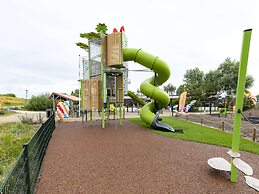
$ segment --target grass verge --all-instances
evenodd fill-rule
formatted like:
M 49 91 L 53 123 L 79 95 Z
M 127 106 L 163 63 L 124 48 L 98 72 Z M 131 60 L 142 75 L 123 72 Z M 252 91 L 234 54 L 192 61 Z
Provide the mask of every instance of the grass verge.
M 230 148 L 232 144 L 232 134 L 221 131 L 217 129 L 211 128 L 206 126 L 202 126 L 197 124 L 182 120 L 172 117 L 163 117 L 163 122 L 161 123 L 166 123 L 170 125 L 175 129 L 182 129 L 184 132 L 184 134 L 178 134 L 170 132 L 164 132 L 155 130 L 151 130 L 158 134 L 179 139 L 190 141 L 203 143 L 208 144 L 221 146 Z M 240 150 L 247 151 L 253 153 L 259 154 L 259 144 L 241 137 L 240 140 Z M 139 118 L 129 118 L 129 122 L 130 121 L 139 125 L 146 128 L 150 128 Z
M 28 141 L 32 136 L 39 126 L 40 125 L 33 125 L 18 123 L 9 123 L 5 124 L 1 124 L 0 127 L 0 180 L 0 184 L 1 186 L 2 182 L 10 170 L 12 166 L 17 159 L 22 149 L 22 145 Z

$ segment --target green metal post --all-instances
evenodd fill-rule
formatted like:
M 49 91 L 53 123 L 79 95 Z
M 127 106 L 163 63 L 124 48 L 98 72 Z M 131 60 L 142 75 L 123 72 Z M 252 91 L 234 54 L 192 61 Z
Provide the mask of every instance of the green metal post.
M 107 96 L 107 103 L 106 101 L 107 105 L 106 112 L 107 116 L 106 114 L 107 117 L 107 121 L 109 122 L 110 110 L 110 106 L 109 99 Z
M 238 78 L 237 93 L 235 107 L 234 125 L 233 129 L 232 144 L 232 150 L 233 152 L 237 152 L 239 151 L 240 137 L 241 117 L 241 112 L 243 108 L 243 103 L 245 87 L 246 77 L 247 66 L 249 51 L 252 29 L 249 29 L 244 31 L 243 37 L 243 41 L 241 54 L 239 72 Z M 237 182 L 237 170 L 235 166 L 233 164 L 233 159 L 232 157 L 231 164 L 231 176 L 230 178 L 231 182 Z
M 90 126 L 92 126 L 92 110 L 90 110 Z
M 120 122 L 120 126 L 122 126 L 122 110 L 123 102 L 120 102 L 119 107 L 119 112 Z M 120 75 L 122 76 L 122 89 L 121 87 L 122 91 L 122 96 L 123 94 L 122 98 L 124 102 L 124 74 Z
M 104 65 L 101 61 L 101 72 L 102 88 L 102 93 L 101 102 L 102 106 L 101 104 L 102 108 L 101 106 L 102 110 L 102 128 L 105 128 L 105 121 L 104 106 L 105 90 L 106 86 L 105 88 L 104 73 Z M 101 44 L 101 56 L 103 56 L 103 51 L 104 47 L 103 49 L 103 44 Z
M 26 180 L 27 190 L 27 194 L 31 194 L 32 193 L 31 188 L 30 172 L 29 161 L 28 145 L 29 144 L 25 144 L 23 145 L 24 151 L 25 166 Z
M 84 98 L 82 90 L 83 91 L 82 89 L 83 87 L 82 88 L 83 83 L 82 80 L 78 80 L 80 81 L 80 86 L 79 90 L 80 96 L 80 102 L 79 107 L 80 105 L 79 110 L 79 111 L 84 110 L 85 106 L 84 108 L 84 100 L 83 96 Z M 81 89 L 81 93 L 80 91 Z M 80 116 L 80 113 L 79 114 Z

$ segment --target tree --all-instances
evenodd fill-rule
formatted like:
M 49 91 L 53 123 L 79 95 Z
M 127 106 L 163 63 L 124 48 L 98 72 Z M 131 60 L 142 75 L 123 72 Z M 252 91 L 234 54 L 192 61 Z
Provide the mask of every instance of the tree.
M 206 98 L 208 98 L 217 94 L 217 93 L 221 91 L 220 78 L 219 71 L 217 70 L 213 70 L 215 71 L 209 71 L 206 75 L 205 73 L 203 84 L 203 91 Z
M 252 87 L 254 83 L 254 79 L 251 75 L 247 75 L 246 79 L 245 88 L 248 89 Z
M 221 64 L 220 65 L 217 70 L 219 71 L 220 79 L 220 80 L 219 84 L 221 85 L 221 89 L 222 91 L 226 91 L 228 95 L 232 95 L 236 93 L 237 84 L 238 80 L 239 66 L 240 63 L 239 62 L 235 60 L 231 60 L 230 58 L 226 58 L 224 62 Z M 246 86 L 245 84 L 246 89 L 248 89 L 253 86 L 254 78 L 250 75 L 248 75 L 246 79 Z
M 32 97 L 29 101 L 27 105 L 26 104 L 25 109 L 33 111 L 44 111 L 49 108 L 52 108 L 52 101 L 49 97 L 49 94 L 45 93 L 47 94 L 43 94 L 36 96 L 32 96 Z
M 164 86 L 164 91 L 165 91 L 170 95 L 171 95 L 175 92 L 176 88 L 177 87 L 173 86 L 170 82 L 168 85 Z
M 203 94 L 203 87 L 204 75 L 203 71 L 202 71 L 197 68 L 193 68 L 195 69 L 191 69 L 187 70 L 185 74 L 184 75 L 184 81 L 186 85 L 186 90 L 188 94 L 188 97 L 190 101 L 193 100 L 202 100 Z
M 186 91 L 186 84 L 183 84 L 181 85 L 177 88 L 176 93 L 179 97 L 181 93 L 185 91 Z
M 75 89 L 75 91 L 72 91 L 71 94 L 73 96 L 79 97 L 79 89 Z

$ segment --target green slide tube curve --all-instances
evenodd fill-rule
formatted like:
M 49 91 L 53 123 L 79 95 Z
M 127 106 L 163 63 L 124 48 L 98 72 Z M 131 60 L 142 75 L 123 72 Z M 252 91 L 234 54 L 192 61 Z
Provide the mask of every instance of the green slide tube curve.
M 128 89 L 128 93 L 127 93 L 130 98 L 131 96 L 131 100 L 132 99 L 136 102 L 141 106 L 143 107 L 146 103 L 144 100 L 139 97 L 133 92 L 129 90 Z
M 133 61 L 138 63 L 152 70 L 156 73 L 157 73 L 156 80 L 156 84 L 154 83 L 155 79 L 155 76 L 152 77 L 145 80 L 145 81 L 141 83 L 140 88 L 141 93 L 142 93 L 147 96 L 156 101 L 157 105 L 157 107 L 156 108 L 155 102 L 150 102 L 146 104 L 141 108 L 140 112 L 140 116 L 142 120 L 146 123 L 151 126 L 157 118 L 156 114 L 157 108 L 160 110 L 168 105 L 170 101 L 170 99 L 167 93 L 161 89 L 157 87 L 157 86 L 161 85 L 169 79 L 170 75 L 170 71 L 169 67 L 166 62 L 165 62 L 159 58 L 144 51 L 140 49 L 128 48 L 124 48 L 123 51 L 123 57 L 124 61 Z

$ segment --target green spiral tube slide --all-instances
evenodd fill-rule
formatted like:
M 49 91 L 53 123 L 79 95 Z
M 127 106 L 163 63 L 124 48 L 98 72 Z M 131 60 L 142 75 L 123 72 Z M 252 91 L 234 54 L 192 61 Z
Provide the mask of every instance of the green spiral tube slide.
M 159 118 L 158 111 L 168 105 L 170 101 L 170 99 L 167 93 L 161 89 L 156 86 L 161 85 L 169 79 L 170 75 L 170 70 L 166 62 L 140 49 L 128 48 L 123 48 L 123 61 L 133 61 L 138 63 L 154 71 L 158 75 L 147 79 L 141 83 L 140 88 L 141 93 L 142 93 L 154 100 L 154 101 L 146 104 L 141 108 L 140 112 L 140 116 L 142 120 L 153 128 L 158 130 L 176 132 L 170 125 L 166 124 L 162 124 L 158 122 Z

